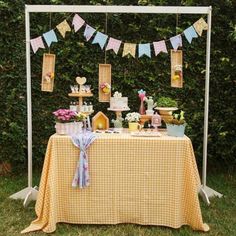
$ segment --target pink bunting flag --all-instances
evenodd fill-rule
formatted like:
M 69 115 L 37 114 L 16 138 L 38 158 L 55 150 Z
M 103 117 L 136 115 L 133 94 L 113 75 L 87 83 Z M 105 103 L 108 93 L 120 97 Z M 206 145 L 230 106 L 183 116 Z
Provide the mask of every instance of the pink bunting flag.
M 75 32 L 76 32 L 84 25 L 85 21 L 77 14 L 75 14 L 73 19 L 72 24 L 74 27 Z
M 106 50 L 111 50 L 111 49 L 117 54 L 121 44 L 121 41 L 113 38 L 111 37 L 110 37 L 107 45 Z
M 155 54 L 156 57 L 160 52 L 168 53 L 167 50 L 166 44 L 164 40 L 156 42 L 153 42 Z
M 41 36 L 38 37 L 30 40 L 31 45 L 34 53 L 36 53 L 39 48 L 45 48 L 43 41 Z

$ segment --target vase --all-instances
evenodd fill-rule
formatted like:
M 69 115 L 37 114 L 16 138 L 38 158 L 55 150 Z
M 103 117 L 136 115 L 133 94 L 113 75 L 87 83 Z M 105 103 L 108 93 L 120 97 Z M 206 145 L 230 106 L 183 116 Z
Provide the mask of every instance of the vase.
M 55 127 L 56 131 L 57 134 L 62 135 L 71 135 L 75 134 L 80 133 L 83 131 L 83 122 L 69 122 L 67 123 L 56 123 Z
M 141 125 L 139 123 L 135 122 L 130 122 L 129 125 L 129 131 L 138 131 L 141 127 Z
M 166 123 L 167 129 L 167 134 L 170 136 L 179 137 L 183 137 L 184 135 L 186 124 L 186 123 L 181 125 L 167 124 Z
M 145 115 L 145 108 L 143 99 L 141 99 L 141 104 L 140 105 L 139 112 L 141 115 Z

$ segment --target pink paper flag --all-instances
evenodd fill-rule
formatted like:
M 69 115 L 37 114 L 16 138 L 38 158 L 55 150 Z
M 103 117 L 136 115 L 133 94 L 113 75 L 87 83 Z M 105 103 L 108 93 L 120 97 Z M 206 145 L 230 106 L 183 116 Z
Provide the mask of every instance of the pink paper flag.
M 73 19 L 72 24 L 74 27 L 75 32 L 76 32 L 84 25 L 85 21 L 77 14 L 75 14 Z
M 168 53 L 167 51 L 166 44 L 164 40 L 156 42 L 153 42 L 155 54 L 156 57 L 160 52 Z
M 117 54 L 121 44 L 121 41 L 113 38 L 111 37 L 110 37 L 107 45 L 106 50 L 111 50 L 111 49 Z
M 30 40 L 31 45 L 34 53 L 36 53 L 39 48 L 45 48 L 43 41 L 41 36 L 38 37 Z

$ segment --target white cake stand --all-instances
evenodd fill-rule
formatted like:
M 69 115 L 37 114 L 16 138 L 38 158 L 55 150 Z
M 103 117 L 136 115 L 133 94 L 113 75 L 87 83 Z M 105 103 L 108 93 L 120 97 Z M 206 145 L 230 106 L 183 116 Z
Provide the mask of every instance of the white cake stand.
M 116 119 L 120 118 L 121 116 L 122 118 L 122 112 L 124 111 L 128 111 L 131 109 L 127 107 L 128 108 L 121 109 L 107 108 L 107 110 L 112 111 L 114 111 L 116 114 Z

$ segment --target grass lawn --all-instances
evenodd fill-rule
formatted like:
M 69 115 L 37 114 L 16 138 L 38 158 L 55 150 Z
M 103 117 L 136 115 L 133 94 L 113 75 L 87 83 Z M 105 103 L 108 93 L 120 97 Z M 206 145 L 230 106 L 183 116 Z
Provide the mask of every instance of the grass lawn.
M 223 236 L 236 236 L 236 173 L 231 174 L 227 173 L 222 173 L 218 172 L 213 174 L 209 174 L 208 179 L 208 185 L 218 191 L 223 193 L 224 197 L 220 199 L 217 198 L 211 199 L 211 204 L 208 208 L 200 199 L 204 222 L 208 223 L 211 229 L 208 233 L 195 232 L 188 226 L 181 227 L 180 229 L 171 229 L 166 227 L 152 226 L 143 226 L 131 224 L 107 225 L 74 225 L 61 223 L 57 225 L 57 231 L 49 235 L 65 235 L 70 236 L 74 235 L 79 236 L 94 236 L 98 235 L 105 236 L 142 236 L 161 235 L 165 236 L 170 235 L 179 235 L 183 236 L 192 235 Z M 22 201 L 18 200 L 11 200 L 7 197 L 27 186 L 27 174 L 23 175 L 13 176 L 0 176 L 0 236 L 13 236 L 20 235 L 20 231 L 29 225 L 32 220 L 36 218 L 34 207 L 34 203 L 31 203 L 28 208 L 25 209 L 22 205 Z M 37 235 L 35 236 L 48 235 L 41 231 L 40 232 L 27 234 L 28 235 Z M 39 174 L 35 176 L 34 182 L 38 185 L 40 176 Z

